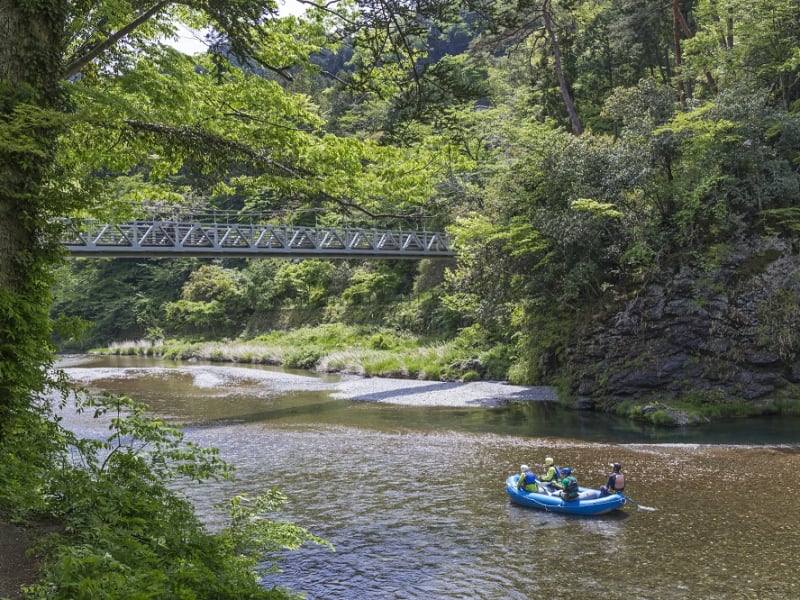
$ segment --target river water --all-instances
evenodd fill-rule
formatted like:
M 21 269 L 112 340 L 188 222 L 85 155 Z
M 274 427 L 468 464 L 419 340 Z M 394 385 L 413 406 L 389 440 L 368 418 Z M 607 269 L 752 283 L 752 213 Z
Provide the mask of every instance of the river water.
M 67 374 L 93 388 L 124 393 L 149 404 L 162 417 L 184 424 L 188 439 L 219 448 L 224 458 L 237 468 L 237 481 L 187 491 L 210 528 L 224 519 L 216 506 L 230 496 L 278 487 L 290 498 L 280 517 L 296 522 L 333 543 L 335 551 L 311 545 L 284 555 L 281 574 L 267 577 L 264 585 L 281 585 L 306 594 L 309 599 L 515 599 L 577 595 L 618 599 L 800 599 L 800 520 L 800 420 L 765 419 L 684 431 L 655 431 L 609 417 L 564 411 L 548 403 L 527 403 L 497 408 L 411 407 L 331 398 L 331 386 L 338 378 L 254 366 L 174 365 L 141 359 L 91 357 L 64 363 Z M 562 466 L 571 465 L 583 485 L 599 487 L 608 475 L 608 462 L 621 461 L 628 478 L 626 492 L 638 504 L 601 517 L 579 518 L 522 508 L 509 503 L 503 482 L 521 463 L 540 464 L 551 453 Z M 104 429 L 80 416 L 67 414 L 64 423 L 86 436 L 102 435 Z

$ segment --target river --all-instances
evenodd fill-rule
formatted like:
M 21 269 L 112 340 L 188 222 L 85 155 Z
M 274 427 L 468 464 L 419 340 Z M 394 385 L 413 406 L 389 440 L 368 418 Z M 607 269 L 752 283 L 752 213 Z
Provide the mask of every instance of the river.
M 180 365 L 136 358 L 84 357 L 62 364 L 69 376 L 95 389 L 125 393 L 151 406 L 158 415 L 183 424 L 189 440 L 220 448 L 223 457 L 237 468 L 237 481 L 187 491 L 209 528 L 218 526 L 223 518 L 216 506 L 230 496 L 278 487 L 290 498 L 280 517 L 291 520 L 334 543 L 335 551 L 311 545 L 286 554 L 280 574 L 266 578 L 265 585 L 282 585 L 306 594 L 310 600 L 411 599 L 516 599 L 575 595 L 621 599 L 794 599 L 800 597 L 800 525 L 798 518 L 800 479 L 800 420 L 762 419 L 684 430 L 656 430 L 606 416 L 564 411 L 549 403 L 531 402 L 495 407 L 409 406 L 335 398 L 332 390 L 339 378 L 246 365 Z M 523 463 L 541 464 L 546 454 L 573 468 L 582 484 L 596 487 L 605 482 L 609 462 L 620 461 L 627 476 L 627 493 L 639 504 L 602 517 L 580 518 L 536 511 L 510 504 L 504 488 L 505 478 Z M 85 436 L 102 435 L 104 430 L 84 417 L 68 413 L 64 423 Z

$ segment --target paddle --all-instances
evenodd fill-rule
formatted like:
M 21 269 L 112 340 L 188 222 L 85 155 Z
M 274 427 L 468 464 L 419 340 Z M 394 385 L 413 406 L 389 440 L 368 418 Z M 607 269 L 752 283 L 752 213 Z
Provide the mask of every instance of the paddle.
M 540 485 L 540 490 L 541 488 L 542 492 L 548 496 L 551 496 L 556 493 L 556 491 L 551 489 L 546 485 Z
M 628 496 L 620 493 L 625 499 L 627 504 L 628 502 L 638 509 L 649 511 L 654 511 L 657 509 L 655 508 L 641 505 Z
M 620 495 L 621 495 L 625 498 L 626 502 L 631 504 L 638 509 L 640 508 L 640 505 L 628 496 L 625 495 L 620 493 Z

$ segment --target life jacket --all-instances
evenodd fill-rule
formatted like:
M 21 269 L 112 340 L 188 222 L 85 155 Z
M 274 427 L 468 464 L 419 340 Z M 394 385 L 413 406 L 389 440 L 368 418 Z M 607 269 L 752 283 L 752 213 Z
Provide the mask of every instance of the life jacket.
M 576 478 L 571 475 L 562 480 L 563 490 L 564 492 L 563 497 L 567 500 L 571 500 L 577 498 L 579 494 L 579 486 Z
M 535 474 L 531 472 L 526 472 L 521 474 L 518 483 L 518 488 L 526 489 L 528 485 L 534 485 L 538 489 L 537 480 Z M 534 489 L 529 491 L 535 491 Z
M 613 490 L 621 493 L 624 489 L 625 485 L 624 475 L 621 473 L 613 473 L 611 477 L 613 478 Z
M 562 477 L 562 473 L 560 468 L 558 465 L 554 465 L 556 475 L 555 476 L 556 478 L 561 479 Z

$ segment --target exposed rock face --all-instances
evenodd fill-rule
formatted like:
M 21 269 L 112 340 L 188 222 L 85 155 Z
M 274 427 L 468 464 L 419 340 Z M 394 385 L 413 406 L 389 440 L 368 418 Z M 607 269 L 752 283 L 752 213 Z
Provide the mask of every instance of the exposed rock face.
M 735 252 L 714 268 L 682 267 L 647 286 L 610 320 L 590 326 L 568 351 L 566 362 L 576 384 L 574 392 L 581 407 L 610 406 L 624 400 L 653 400 L 692 397 L 697 402 L 716 402 L 722 399 L 769 403 L 786 394 L 788 384 L 800 384 L 800 255 L 789 241 L 770 240 L 736 248 Z

